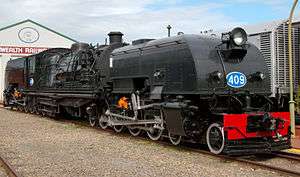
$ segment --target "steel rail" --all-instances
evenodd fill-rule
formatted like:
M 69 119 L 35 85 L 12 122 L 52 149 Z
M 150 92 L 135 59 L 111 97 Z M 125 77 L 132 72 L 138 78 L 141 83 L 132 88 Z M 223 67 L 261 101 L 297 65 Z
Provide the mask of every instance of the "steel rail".
M 293 176 L 297 176 L 298 177 L 300 176 L 300 172 L 296 171 L 289 170 L 281 167 L 278 167 L 265 164 L 253 161 L 243 159 L 239 158 L 235 158 L 232 160 L 248 164 L 252 166 L 254 166 L 266 169 L 267 170 L 271 170 L 281 173 Z M 228 158 L 227 156 L 226 158 Z
M 2 166 L 9 177 L 20 177 L 22 176 L 15 171 L 15 170 L 8 162 L 4 157 L 0 156 L 0 166 Z
M 214 157 L 215 157 L 228 160 L 230 161 L 234 161 L 242 163 L 249 165 L 253 166 L 251 167 L 256 167 L 267 170 L 271 171 L 275 171 L 282 174 L 286 174 L 288 175 L 295 176 L 299 177 L 300 175 L 300 171 L 294 171 L 279 167 L 265 164 L 254 161 L 249 160 L 237 157 L 228 156 L 224 155 L 219 155 L 213 154 L 209 152 L 208 151 L 191 148 L 182 147 L 185 148 L 183 149 L 190 150 L 196 152 Z
M 300 154 L 296 154 L 285 152 L 275 152 L 277 153 L 272 153 L 273 156 L 282 158 L 289 159 L 300 162 Z
M 277 152 L 277 154 L 290 155 L 290 156 L 299 157 L 300 159 L 300 154 L 293 153 L 281 151 L 279 152 Z

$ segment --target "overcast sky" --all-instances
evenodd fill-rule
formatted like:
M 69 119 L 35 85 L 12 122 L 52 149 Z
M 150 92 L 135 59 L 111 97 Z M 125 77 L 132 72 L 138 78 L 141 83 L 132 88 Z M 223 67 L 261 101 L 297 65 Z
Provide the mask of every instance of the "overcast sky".
M 187 33 L 199 33 L 200 31 L 212 29 L 217 30 L 226 29 L 247 24 L 254 24 L 269 21 L 287 18 L 292 4 L 292 0 L 8 0 L 1 0 L 0 11 L 0 28 L 26 19 L 30 19 L 77 40 L 86 42 L 103 43 L 107 33 L 111 31 L 122 31 L 125 35 L 125 41 L 129 41 L 140 38 L 158 38 L 166 36 L 167 32 L 166 27 L 169 24 L 173 27 L 172 32 L 175 34 L 180 31 Z M 299 14 L 299 7 L 295 13 Z

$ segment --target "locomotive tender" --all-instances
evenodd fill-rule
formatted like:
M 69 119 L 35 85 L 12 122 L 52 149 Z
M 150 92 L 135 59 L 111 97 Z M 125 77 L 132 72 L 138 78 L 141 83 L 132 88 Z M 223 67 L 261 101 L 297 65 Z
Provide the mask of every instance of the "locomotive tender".
M 176 146 L 182 141 L 207 144 L 210 151 L 216 154 L 240 154 L 270 152 L 290 148 L 290 122 L 289 113 L 282 110 L 277 98 L 270 98 L 271 91 L 268 87 L 270 79 L 266 64 L 261 53 L 254 45 L 247 42 L 247 35 L 243 29 L 236 27 L 233 31 L 223 34 L 221 39 L 205 36 L 184 34 L 156 40 L 144 39 L 134 41 L 131 46 L 122 42 L 122 32 L 109 32 L 110 44 L 95 47 L 82 43 L 73 44 L 71 49 L 50 49 L 35 55 L 19 59 L 23 65 L 19 68 L 14 67 L 16 60 L 10 61 L 7 66 L 6 77 L 7 88 L 5 92 L 5 104 L 27 112 L 51 116 L 59 114 L 69 114 L 73 116 L 87 118 L 92 126 L 98 124 L 103 129 L 111 127 L 117 132 L 121 132 L 126 127 L 133 136 L 137 136 L 144 130 L 150 139 L 157 140 L 164 136 L 168 136 L 171 142 Z M 11 75 L 23 69 L 23 83 Z

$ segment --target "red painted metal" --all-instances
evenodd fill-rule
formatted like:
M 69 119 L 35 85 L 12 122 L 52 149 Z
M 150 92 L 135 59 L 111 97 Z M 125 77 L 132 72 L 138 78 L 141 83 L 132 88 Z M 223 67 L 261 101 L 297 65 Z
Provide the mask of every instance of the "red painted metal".
M 225 114 L 223 118 L 224 120 L 224 131 L 227 131 L 227 136 L 228 140 L 237 140 L 249 138 L 262 137 L 269 137 L 276 136 L 276 132 L 272 131 L 267 131 L 247 132 L 247 120 L 248 116 L 262 115 L 265 113 L 250 113 L 248 114 Z M 277 132 L 284 136 L 288 135 L 288 131 L 290 123 L 290 119 L 289 112 L 272 112 L 274 113 L 270 113 L 272 117 L 277 118 L 283 119 L 285 121 L 284 126 L 283 128 L 278 130 Z
M 21 54 L 30 55 L 39 53 L 48 49 L 50 48 L 44 47 L 27 47 L 11 46 L 0 46 L 0 53 L 5 54 Z

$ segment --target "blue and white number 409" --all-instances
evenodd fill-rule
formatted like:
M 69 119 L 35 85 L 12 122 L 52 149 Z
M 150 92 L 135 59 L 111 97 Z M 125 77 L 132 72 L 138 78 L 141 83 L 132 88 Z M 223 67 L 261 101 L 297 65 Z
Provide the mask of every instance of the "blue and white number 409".
M 241 88 L 245 86 L 247 82 L 247 78 L 246 77 L 243 73 L 239 72 L 229 72 L 231 73 L 227 74 L 226 78 L 227 82 L 227 85 L 234 88 Z

